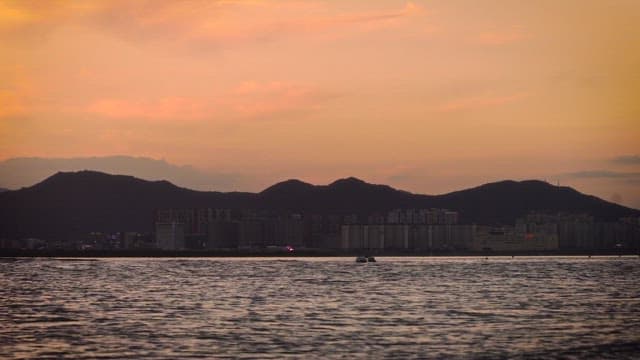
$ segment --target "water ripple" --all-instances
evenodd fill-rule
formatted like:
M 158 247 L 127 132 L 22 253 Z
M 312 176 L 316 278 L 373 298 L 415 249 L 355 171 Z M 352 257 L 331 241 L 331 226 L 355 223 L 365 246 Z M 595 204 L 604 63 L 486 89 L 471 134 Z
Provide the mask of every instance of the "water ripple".
M 0 358 L 10 359 L 29 358 L 302 358 L 510 358 L 523 359 L 546 358 L 580 359 L 589 358 L 638 358 L 640 354 L 640 261 L 636 258 L 529 258 L 379 258 L 377 263 L 357 264 L 346 258 L 315 258 L 291 260 L 245 259 L 2 259 L 0 266 Z

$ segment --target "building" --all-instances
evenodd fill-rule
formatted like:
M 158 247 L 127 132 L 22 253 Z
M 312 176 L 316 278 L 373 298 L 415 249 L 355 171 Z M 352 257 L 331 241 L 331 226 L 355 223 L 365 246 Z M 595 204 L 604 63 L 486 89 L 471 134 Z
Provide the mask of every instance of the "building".
M 471 250 L 480 251 L 513 252 L 540 251 L 550 251 L 558 249 L 558 238 L 557 233 L 553 232 L 549 226 L 535 231 L 529 230 L 525 227 L 521 226 L 505 226 L 499 227 L 481 226 L 477 226 L 475 231 L 473 245 Z
M 305 241 L 305 224 L 301 215 L 299 214 L 293 214 L 284 216 L 277 220 L 275 226 L 274 243 L 269 245 L 289 245 L 295 248 L 303 247 L 308 241 Z
M 412 225 L 416 224 L 437 225 L 454 225 L 458 223 L 458 212 L 445 209 L 437 209 L 433 208 L 431 209 L 398 209 L 392 210 L 387 213 L 386 222 L 388 224 L 408 224 Z
M 359 249 L 368 250 L 375 250 L 384 249 L 386 246 L 386 229 L 390 225 L 376 225 L 378 224 L 368 225 L 357 224 L 355 225 L 342 225 L 341 230 L 341 237 L 340 248 L 347 250 Z
M 173 222 L 167 223 L 156 223 L 155 229 L 156 241 L 156 248 L 164 250 L 180 250 L 185 248 L 185 225 L 181 223 Z
M 208 224 L 207 249 L 234 248 L 238 248 L 239 238 L 239 222 L 223 221 L 216 221 Z
M 412 225 L 404 224 L 358 224 L 354 225 L 343 225 L 341 230 L 341 241 L 339 249 L 377 249 L 422 251 L 435 250 L 445 251 L 458 250 L 468 250 L 472 248 L 475 225 L 436 225 L 416 224 Z
M 231 209 L 195 208 L 183 208 L 179 209 L 169 208 L 167 209 L 160 209 L 156 211 L 155 221 L 159 223 L 172 223 L 174 222 L 184 224 L 185 236 L 205 236 L 207 233 L 209 224 L 215 221 L 232 221 Z

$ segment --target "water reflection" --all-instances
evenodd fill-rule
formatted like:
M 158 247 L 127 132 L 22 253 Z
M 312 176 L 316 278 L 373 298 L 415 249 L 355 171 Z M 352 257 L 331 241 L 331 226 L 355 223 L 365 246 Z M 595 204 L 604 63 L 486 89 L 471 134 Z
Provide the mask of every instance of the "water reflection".
M 155 358 L 198 357 L 263 358 L 302 357 L 329 358 L 388 357 L 397 358 L 480 357 L 529 358 L 552 357 L 577 358 L 634 358 L 640 354 L 640 287 L 636 286 L 640 271 L 638 258 L 502 258 L 379 258 L 377 263 L 356 264 L 349 258 L 270 259 L 90 259 L 20 259 L 0 262 L 0 358 L 92 357 L 148 357 Z

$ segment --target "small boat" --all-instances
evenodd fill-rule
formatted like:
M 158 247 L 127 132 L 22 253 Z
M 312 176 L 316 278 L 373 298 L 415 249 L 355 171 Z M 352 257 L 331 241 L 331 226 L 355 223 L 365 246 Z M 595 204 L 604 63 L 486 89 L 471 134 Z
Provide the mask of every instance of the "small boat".
M 376 259 L 372 256 L 359 256 L 356 258 L 356 262 L 358 263 L 375 262 L 376 262 Z

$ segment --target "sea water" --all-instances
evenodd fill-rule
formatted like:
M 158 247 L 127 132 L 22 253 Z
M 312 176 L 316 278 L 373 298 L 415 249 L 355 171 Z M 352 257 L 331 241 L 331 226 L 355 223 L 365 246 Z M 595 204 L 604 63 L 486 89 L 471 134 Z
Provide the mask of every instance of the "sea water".
M 357 264 L 354 258 L 112 258 L 90 259 L 41 258 L 0 259 L 0 358 L 288 358 L 525 358 L 640 358 L 640 259 L 636 257 L 502 257 L 438 258 L 378 257 L 376 263 Z

